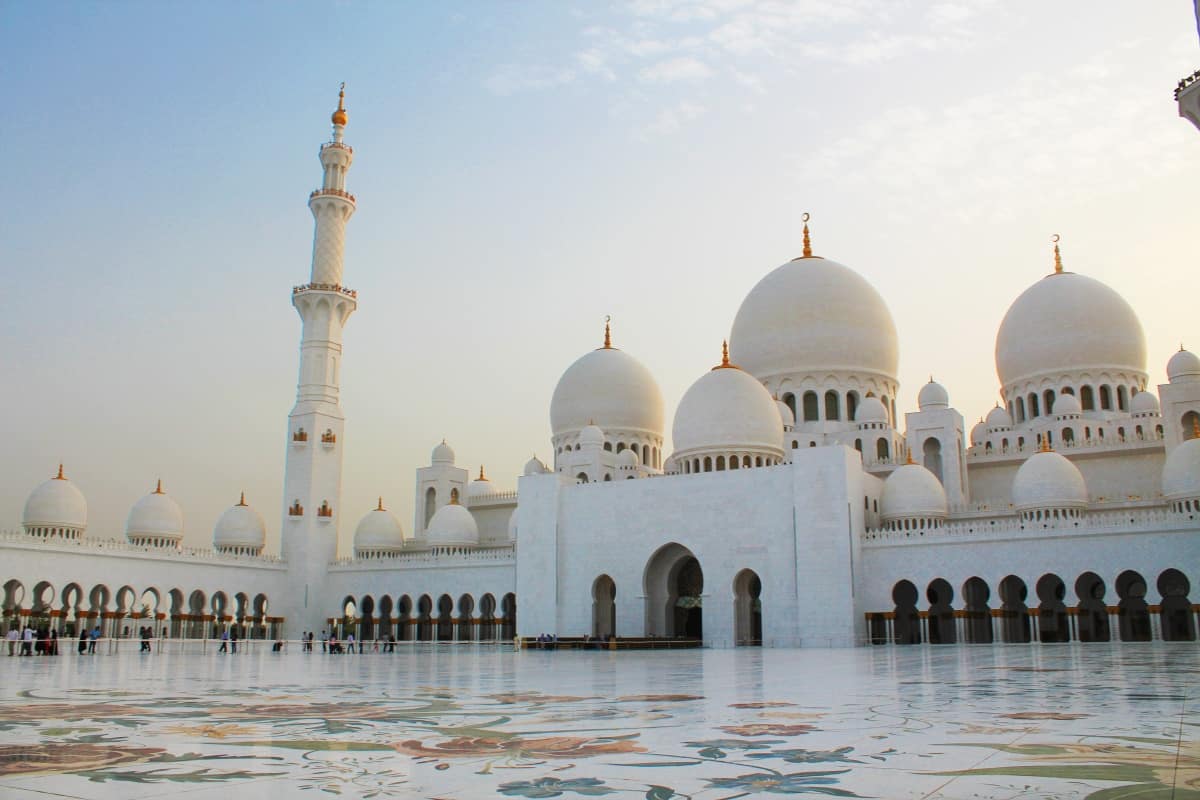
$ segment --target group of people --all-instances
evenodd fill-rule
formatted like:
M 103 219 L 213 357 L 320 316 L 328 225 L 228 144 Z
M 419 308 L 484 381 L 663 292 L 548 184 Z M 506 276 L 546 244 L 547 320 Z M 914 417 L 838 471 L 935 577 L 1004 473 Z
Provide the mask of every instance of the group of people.
M 338 654 L 363 653 L 365 642 L 357 639 L 352 632 L 347 634 L 345 640 L 339 640 L 335 633 L 329 633 L 323 630 L 320 636 L 323 653 Z M 376 639 L 371 642 L 372 652 L 391 652 L 395 652 L 396 642 L 395 638 L 389 634 L 385 639 Z M 313 652 L 313 632 L 307 632 L 304 636 L 305 652 Z
M 27 625 L 22 628 L 11 626 L 5 637 L 7 644 L 8 656 L 58 655 L 58 635 L 56 630 L 45 627 L 37 628 Z

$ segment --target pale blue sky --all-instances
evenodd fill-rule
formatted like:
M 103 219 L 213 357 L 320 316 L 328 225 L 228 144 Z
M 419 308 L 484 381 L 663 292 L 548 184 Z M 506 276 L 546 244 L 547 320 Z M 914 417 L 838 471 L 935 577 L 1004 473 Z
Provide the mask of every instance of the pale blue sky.
M 160 477 L 186 510 L 188 543 L 207 544 L 215 518 L 245 489 L 277 540 L 286 414 L 293 403 L 299 327 L 288 292 L 308 277 L 312 224 L 304 201 L 321 178 L 316 153 L 344 79 L 356 160 L 348 180 L 360 206 L 348 229 L 345 282 L 360 291 L 360 307 L 347 328 L 343 377 L 347 419 L 343 537 L 381 494 L 410 530 L 413 471 L 444 436 L 474 472 L 482 461 L 498 484 L 509 488 L 532 451 L 549 458 L 548 402 L 557 377 L 580 353 L 599 345 L 604 314 L 613 315 L 615 340 L 659 376 L 670 420 L 679 397 L 715 361 L 742 297 L 766 272 L 799 252 L 799 214 L 810 210 L 816 251 L 854 267 L 884 293 L 898 325 L 904 409 L 932 372 L 970 424 L 998 398 L 992 355 L 996 327 L 1012 299 L 1051 268 L 1049 236 L 1060 232 L 1067 267 L 1107 281 L 1131 302 L 1146 328 L 1152 382 L 1181 340 L 1200 348 L 1195 302 L 1194 189 L 1200 182 L 1200 134 L 1176 115 L 1171 88 L 1200 64 L 1192 3 L 907 2 L 868 0 L 640 2 L 625 3 L 0 4 L 6 190 L 0 198 L 0 252 L 11 299 L 0 322 L 6 369 L 0 528 L 18 528 L 24 497 L 62 461 L 89 498 L 92 536 L 121 536 L 129 506 Z

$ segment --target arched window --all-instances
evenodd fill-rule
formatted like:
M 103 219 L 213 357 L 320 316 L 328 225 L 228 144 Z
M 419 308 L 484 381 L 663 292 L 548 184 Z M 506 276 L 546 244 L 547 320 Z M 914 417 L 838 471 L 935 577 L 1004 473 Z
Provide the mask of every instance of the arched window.
M 729 462 L 729 469 L 738 469 L 740 464 L 739 459 L 736 455 L 730 457 Z
M 583 484 L 588 483 L 588 475 L 584 472 L 579 472 L 576 477 L 578 483 Z
M 1117 388 L 1117 398 L 1118 410 L 1125 411 L 1128 407 L 1128 400 L 1129 394 L 1127 389 L 1124 385 Z
M 825 393 L 825 420 L 840 420 L 840 399 L 836 391 L 830 390 Z
M 1043 404 L 1047 415 L 1053 415 L 1053 410 L 1055 398 L 1055 394 L 1053 389 L 1046 389 L 1043 394 Z
M 706 456 L 704 459 L 704 472 L 711 472 L 713 467 L 712 466 L 712 458 Z
M 819 421 L 819 401 L 816 393 L 812 391 L 807 391 L 803 396 L 803 421 Z
M 1069 444 L 1074 443 L 1074 433 L 1072 428 L 1067 427 L 1062 430 L 1062 436 L 1064 443 Z
M 862 439 L 856 439 L 854 445 L 855 449 L 861 453 L 863 448 Z
M 993 448 L 992 443 L 989 441 L 985 443 L 985 452 L 991 452 Z
M 938 478 L 938 480 L 944 484 L 942 455 L 942 449 L 940 440 L 934 437 L 928 437 L 923 444 L 923 465 Z
M 876 444 L 877 458 L 882 459 L 887 459 L 890 455 L 888 440 L 882 437 L 878 439 Z
M 612 443 L 606 441 L 603 445 L 603 450 L 608 452 L 612 452 L 613 448 Z
M 797 449 L 798 447 L 798 440 L 793 440 L 791 444 L 792 445 L 792 449 Z
M 857 408 L 859 403 L 858 393 L 852 390 L 846 394 L 847 421 L 856 421 Z
M 799 415 L 797 413 L 796 399 L 793 393 L 787 392 L 782 397 L 782 401 L 788 406 L 792 413 L 794 419 L 799 419 Z
M 1095 410 L 1095 404 L 1094 391 L 1091 386 L 1082 386 L 1080 392 L 1080 400 L 1082 411 L 1088 411 Z
M 459 503 L 459 491 L 457 487 L 453 487 L 450 494 L 452 504 L 453 503 Z
M 1036 393 L 1030 393 L 1028 397 L 1028 412 L 1030 417 L 1033 418 L 1040 416 L 1039 401 Z
M 1065 387 L 1061 389 L 1061 394 L 1069 394 L 1073 396 L 1075 395 L 1075 389 L 1072 387 Z
M 651 450 L 650 446 L 645 446 L 642 450 L 642 462 L 644 466 L 650 466 Z
M 626 449 L 626 444 L 623 442 L 618 442 L 616 449 L 616 452 L 619 453 Z
M 726 462 L 724 456 L 718 456 L 716 459 L 716 471 L 724 471 Z
M 1025 415 L 1025 406 L 1023 398 L 1018 397 L 1015 401 L 1015 415 L 1014 420 L 1019 423 L 1024 422 L 1026 418 Z
M 1107 385 L 1103 385 L 1099 387 L 1100 402 L 1101 410 L 1112 410 L 1112 396 L 1111 387 Z
M 1200 415 L 1195 411 L 1189 411 L 1182 416 L 1181 420 L 1183 439 L 1185 441 L 1196 437 L 1195 431 L 1197 423 L 1200 422 Z
M 425 528 L 428 528 L 431 519 L 436 510 L 436 489 L 433 487 L 429 487 L 425 494 L 424 522 Z

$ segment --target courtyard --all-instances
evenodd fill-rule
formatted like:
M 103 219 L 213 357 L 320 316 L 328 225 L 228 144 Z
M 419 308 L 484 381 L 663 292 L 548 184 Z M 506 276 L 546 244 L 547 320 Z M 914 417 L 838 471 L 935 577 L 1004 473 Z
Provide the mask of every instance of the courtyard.
M 893 798 L 1055 798 L 1187 800 L 1200 796 L 1200 650 L 1192 643 L 868 647 L 842 650 L 534 651 L 479 645 L 406 645 L 391 653 L 273 652 L 267 643 L 254 642 L 235 655 L 206 651 L 139 654 L 134 646 L 95 656 L 0 657 L 0 796 L 104 798 L 317 796 L 437 798 L 518 797 L 614 797 L 711 800 L 773 795 Z

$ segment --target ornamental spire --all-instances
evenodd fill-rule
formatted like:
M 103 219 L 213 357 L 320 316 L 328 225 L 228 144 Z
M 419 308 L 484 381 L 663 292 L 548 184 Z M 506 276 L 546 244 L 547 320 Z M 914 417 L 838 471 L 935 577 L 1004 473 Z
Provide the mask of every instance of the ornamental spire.
M 906 455 L 907 457 L 906 461 L 906 465 L 914 465 L 915 463 L 913 459 L 912 454 L 911 448 L 906 448 Z
M 375 509 L 379 511 L 383 511 L 385 510 L 382 502 L 382 497 L 380 496 L 379 495 L 377 509 Z
M 610 315 L 605 315 L 605 332 L 603 349 L 613 349 L 611 342 Z
M 487 480 L 484 470 L 484 467 L 481 463 L 478 480 L 483 481 Z
M 344 88 L 345 84 L 343 81 L 340 85 L 338 100 L 338 106 L 331 116 L 331 120 L 334 125 L 341 126 L 346 126 L 348 122 L 348 115 L 344 103 Z
M 58 466 L 58 470 L 57 474 L 54 479 L 57 480 L 66 480 L 63 470 L 63 465 L 61 462 Z
M 156 488 L 152 494 L 164 494 L 162 487 L 162 483 L 161 479 L 157 479 L 157 483 Z
M 248 506 L 245 499 L 245 493 L 243 490 L 240 494 L 240 498 L 238 503 L 235 505 L 242 507 Z
M 1054 245 L 1054 258 L 1055 274 L 1062 274 L 1064 270 L 1061 257 L 1060 248 L 1058 243 L 1061 238 L 1059 234 L 1054 234 L 1052 238 Z
M 721 369 L 740 369 L 739 367 L 731 362 L 729 356 L 728 342 L 724 339 L 722 346 L 722 360 L 720 364 L 713 368 L 713 371 Z
M 802 216 L 803 224 L 803 245 L 802 258 L 809 258 L 813 257 L 808 223 L 810 216 L 809 212 L 804 212 Z
M 1040 445 L 1039 452 L 1045 453 L 1046 452 L 1052 452 L 1048 435 L 1045 434 L 1040 437 Z

